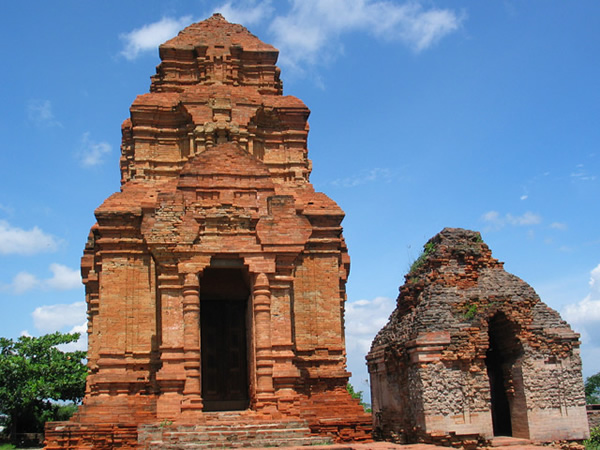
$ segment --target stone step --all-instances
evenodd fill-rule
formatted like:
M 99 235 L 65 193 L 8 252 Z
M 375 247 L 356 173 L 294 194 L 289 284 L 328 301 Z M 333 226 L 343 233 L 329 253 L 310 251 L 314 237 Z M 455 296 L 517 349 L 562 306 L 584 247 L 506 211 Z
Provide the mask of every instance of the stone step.
M 164 449 L 168 450 L 185 449 L 202 449 L 206 448 L 215 449 L 244 448 L 265 448 L 288 447 L 317 446 L 315 445 L 328 445 L 333 444 L 331 440 L 321 437 L 305 437 L 307 438 L 283 439 L 253 440 L 249 442 L 196 442 L 169 444 L 161 441 L 154 441 L 148 444 L 147 449 Z
M 138 441 L 141 448 L 167 449 L 236 448 L 271 447 L 316 445 L 333 443 L 331 439 L 320 436 L 312 436 L 306 422 L 295 420 L 278 422 L 252 421 L 245 421 L 241 423 L 234 421 L 228 425 L 221 423 L 217 425 L 199 424 L 191 425 L 172 425 L 146 424 L 139 427 Z
M 236 422 L 234 426 L 236 430 L 246 430 L 250 431 L 252 430 L 281 429 L 301 429 L 308 428 L 304 422 L 294 421 L 292 422 L 271 423 L 251 422 L 244 423 Z M 223 430 L 225 431 L 233 429 L 231 424 L 228 425 L 221 423 L 201 423 L 203 424 L 183 425 L 176 425 L 177 431 L 188 432 L 220 431 Z M 169 429 L 169 426 L 164 426 L 165 431 Z
M 310 429 L 308 427 L 290 428 L 280 428 L 272 427 L 268 428 L 252 427 L 236 427 L 222 427 L 216 428 L 200 427 L 195 430 L 175 430 L 171 432 L 180 433 L 203 434 L 211 433 L 213 434 L 218 433 L 231 434 L 229 433 L 244 434 L 255 434 L 274 433 L 305 434 L 310 433 Z M 165 430 L 165 434 L 170 431 Z
M 247 432 L 235 430 L 221 431 L 195 432 L 181 432 L 163 433 L 162 438 L 162 442 L 184 442 L 225 441 L 229 442 L 239 440 L 274 439 L 289 439 L 308 436 L 309 430 L 304 429 L 295 431 L 285 430 L 275 430 L 258 430 L 251 432 Z
M 530 445 L 533 443 L 530 440 L 526 439 L 513 437 L 509 436 L 494 436 L 490 441 L 490 446 L 493 447 L 519 446 Z
M 264 432 L 272 430 L 277 431 L 300 432 L 305 432 L 309 431 L 309 427 L 305 424 L 300 423 L 296 423 L 285 426 L 279 426 L 276 424 L 262 425 L 258 424 L 242 425 L 235 424 L 214 426 L 206 425 L 195 425 L 183 426 L 179 425 L 169 426 L 143 425 L 139 427 L 138 432 L 146 433 L 157 432 L 165 434 L 168 433 L 198 433 L 221 432 L 231 432 L 233 431 L 243 433 L 243 432 L 250 433 L 260 431 Z

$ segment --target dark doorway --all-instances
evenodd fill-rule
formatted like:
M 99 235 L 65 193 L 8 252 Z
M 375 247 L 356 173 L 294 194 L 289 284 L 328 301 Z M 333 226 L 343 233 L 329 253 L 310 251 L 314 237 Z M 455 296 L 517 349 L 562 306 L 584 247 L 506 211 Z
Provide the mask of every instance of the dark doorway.
M 499 313 L 490 319 L 488 331 L 489 339 L 489 347 L 486 354 L 486 363 L 491 395 L 491 408 L 494 436 L 512 436 L 511 400 L 507 392 L 510 385 L 514 383 L 513 376 L 513 366 L 516 360 L 522 353 L 522 348 L 517 336 L 517 330 L 515 325 L 507 319 L 503 313 Z
M 249 405 L 248 384 L 246 313 L 249 291 L 241 269 L 206 269 L 201 280 L 201 324 L 202 384 L 202 393 L 205 411 L 244 410 Z
M 497 348 L 493 348 L 491 344 L 486 356 L 486 363 L 488 376 L 490 384 L 493 431 L 495 436 L 512 436 L 512 432 L 510 408 L 506 391 L 503 370 L 502 366 L 503 362 L 502 357 Z

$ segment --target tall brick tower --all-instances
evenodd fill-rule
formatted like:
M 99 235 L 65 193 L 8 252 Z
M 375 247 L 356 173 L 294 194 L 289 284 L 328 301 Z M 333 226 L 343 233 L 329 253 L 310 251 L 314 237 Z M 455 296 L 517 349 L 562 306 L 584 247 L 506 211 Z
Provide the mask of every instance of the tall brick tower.
M 94 435 L 135 437 L 132 430 L 139 425 L 163 422 L 178 424 L 200 423 L 208 417 L 227 417 L 233 427 L 237 420 L 305 420 L 314 434 L 331 434 L 335 439 L 368 438 L 371 419 L 345 391 L 347 380 L 343 317 L 349 259 L 342 234 L 343 210 L 323 193 L 315 192 L 309 180 L 311 163 L 307 156 L 308 108 L 296 97 L 284 96 L 276 62 L 279 52 L 239 25 L 229 23 L 217 13 L 205 21 L 187 27 L 178 36 L 159 46 L 161 59 L 148 94 L 137 96 L 122 127 L 121 188 L 95 211 L 97 222 L 92 228 L 82 261 L 89 323 L 89 372 L 84 404 L 69 425 L 48 427 L 49 447 L 77 446 Z M 238 411 L 237 415 L 224 415 L 218 411 Z M 72 440 L 65 440 L 64 430 L 68 429 Z

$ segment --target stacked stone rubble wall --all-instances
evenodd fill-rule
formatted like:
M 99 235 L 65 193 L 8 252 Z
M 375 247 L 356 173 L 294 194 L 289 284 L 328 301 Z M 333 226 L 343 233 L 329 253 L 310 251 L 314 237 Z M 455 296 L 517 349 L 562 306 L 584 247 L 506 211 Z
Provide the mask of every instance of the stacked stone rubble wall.
M 543 441 L 585 438 L 588 434 L 586 423 L 578 337 L 557 313 L 542 303 L 533 289 L 516 276 L 506 273 L 477 233 L 459 229 L 445 229 L 426 244 L 424 255 L 407 275 L 389 322 L 377 335 L 367 358 L 372 382 L 375 433 L 398 440 L 413 441 L 449 442 L 456 439 L 490 439 L 495 433 L 492 421 L 492 394 L 487 363 L 491 351 L 501 359 L 502 385 L 508 400 L 513 435 Z
M 600 427 L 600 404 L 595 404 L 591 405 L 587 405 L 587 413 L 588 421 L 590 429 L 596 428 Z

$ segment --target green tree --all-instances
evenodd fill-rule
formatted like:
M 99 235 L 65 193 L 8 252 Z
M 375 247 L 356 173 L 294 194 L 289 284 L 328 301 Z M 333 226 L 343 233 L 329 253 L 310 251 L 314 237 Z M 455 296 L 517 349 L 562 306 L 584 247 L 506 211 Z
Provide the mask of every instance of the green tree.
M 39 337 L 22 336 L 16 341 L 0 337 L 0 412 L 8 416 L 9 428 L 12 441 L 16 438 L 16 432 L 42 432 L 46 420 L 59 420 L 67 407 L 59 401 L 80 402 L 84 394 L 87 369 L 83 361 L 87 354 L 83 351 L 63 352 L 56 346 L 77 341 L 79 333 L 66 334 L 57 332 Z
M 371 406 L 363 401 L 363 391 L 355 391 L 353 386 L 351 383 L 347 383 L 346 389 L 353 399 L 355 399 L 359 400 L 359 404 L 363 407 L 366 412 L 371 412 Z
M 585 390 L 586 402 L 589 404 L 600 404 L 600 372 L 587 378 L 585 382 Z

